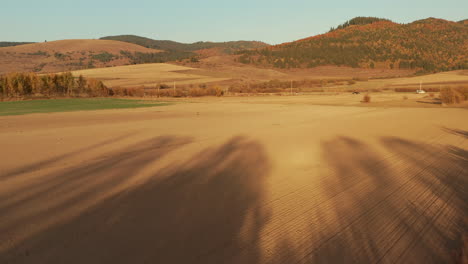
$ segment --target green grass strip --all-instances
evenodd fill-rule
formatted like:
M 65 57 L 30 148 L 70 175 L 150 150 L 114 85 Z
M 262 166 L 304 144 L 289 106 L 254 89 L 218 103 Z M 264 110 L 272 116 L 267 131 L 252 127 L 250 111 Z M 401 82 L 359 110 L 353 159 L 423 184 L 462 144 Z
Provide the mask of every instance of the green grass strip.
M 140 100 L 105 98 L 80 98 L 78 99 L 58 99 L 40 100 L 22 101 L 0 102 L 0 116 L 17 115 L 22 115 L 34 113 L 43 113 L 62 112 L 81 111 L 115 109 L 136 108 L 151 107 L 168 105 L 171 103 L 163 102 L 159 102 Z

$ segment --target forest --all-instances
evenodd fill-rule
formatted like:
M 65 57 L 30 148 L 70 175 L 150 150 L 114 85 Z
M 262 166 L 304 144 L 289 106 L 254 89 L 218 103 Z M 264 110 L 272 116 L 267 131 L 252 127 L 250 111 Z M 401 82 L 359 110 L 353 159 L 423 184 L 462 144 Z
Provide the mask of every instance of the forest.
M 369 68 L 392 69 L 413 69 L 422 72 L 431 72 L 462 69 L 468 69 L 468 59 L 466 53 L 468 46 L 468 28 L 465 24 L 430 18 L 407 24 L 398 24 L 381 18 L 356 18 L 345 23 L 325 34 L 293 42 L 265 48 L 238 52 L 238 62 L 263 66 L 272 66 L 278 68 L 310 68 L 322 65 L 331 65 Z

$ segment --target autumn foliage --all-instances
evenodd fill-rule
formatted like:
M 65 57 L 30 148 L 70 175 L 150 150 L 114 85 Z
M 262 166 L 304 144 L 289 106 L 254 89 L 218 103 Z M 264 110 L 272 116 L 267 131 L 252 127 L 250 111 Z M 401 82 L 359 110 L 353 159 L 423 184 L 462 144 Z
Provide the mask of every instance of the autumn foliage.
M 449 87 L 441 89 L 440 94 L 440 99 L 442 103 L 449 104 L 457 104 L 462 102 L 466 100 L 468 100 L 468 87 L 466 86 L 461 86 L 459 87 Z
M 87 79 L 82 76 L 75 78 L 69 71 L 68 73 L 39 75 L 34 73 L 10 73 L 0 77 L 0 97 L 5 98 L 9 98 L 33 96 L 87 96 L 91 97 L 100 96 L 106 96 L 111 95 L 111 91 L 100 81 L 93 79 Z
M 349 21 L 328 33 L 292 42 L 264 48 L 239 52 L 238 61 L 242 63 L 281 68 L 311 68 L 323 65 L 331 65 L 367 68 L 392 69 L 410 69 L 423 72 L 430 72 L 463 69 L 468 69 L 466 57 L 468 31 L 468 27 L 459 23 L 438 19 L 431 18 L 407 24 L 398 24 L 387 20 L 375 18 L 359 18 Z
M 224 90 L 220 87 L 216 85 L 207 87 L 206 85 L 202 84 L 197 87 L 187 87 L 183 86 L 176 89 L 174 89 L 164 84 L 162 84 L 155 88 L 140 86 L 142 87 L 125 88 L 127 87 L 116 87 L 112 88 L 111 92 L 114 96 L 133 97 L 192 97 L 211 96 L 215 96 L 219 97 L 224 95 Z

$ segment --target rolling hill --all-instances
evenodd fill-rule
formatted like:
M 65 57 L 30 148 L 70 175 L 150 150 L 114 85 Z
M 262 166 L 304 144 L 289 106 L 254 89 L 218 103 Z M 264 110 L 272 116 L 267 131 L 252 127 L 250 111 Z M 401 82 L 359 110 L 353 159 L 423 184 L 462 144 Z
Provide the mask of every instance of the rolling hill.
M 117 41 L 107 40 L 92 40 L 81 39 L 77 40 L 65 40 L 37 43 L 20 45 L 0 48 L 0 74 L 8 72 L 19 71 L 52 72 L 90 68 L 122 65 L 131 64 L 133 60 L 124 54 L 130 53 L 135 54 L 157 54 L 162 52 L 159 50 L 146 48 L 139 45 Z
M 224 53 L 229 54 L 239 50 L 246 50 L 251 49 L 262 48 L 268 46 L 268 44 L 262 42 L 256 41 L 240 41 L 218 42 L 197 42 L 188 44 L 167 40 L 156 40 L 148 38 L 132 35 L 121 35 L 117 36 L 110 36 L 101 38 L 101 39 L 122 41 L 139 45 L 149 48 L 158 49 L 168 51 L 191 52 L 195 52 L 201 50 L 217 48 L 222 50 Z
M 215 55 L 223 55 L 233 53 L 245 49 L 265 47 L 267 44 L 251 41 L 237 41 L 217 43 L 213 42 L 200 42 L 187 44 L 166 40 L 156 40 L 130 35 L 107 37 L 97 40 L 88 40 L 84 39 L 66 40 L 36 43 L 0 42 L 0 73 L 32 71 L 41 73 L 84 69 L 147 63 L 160 63 L 187 59 L 193 61 Z
M 292 42 L 254 50 L 240 52 L 239 62 L 264 66 L 271 66 L 281 68 L 310 68 L 323 65 L 331 65 L 367 68 L 396 69 L 412 69 L 427 72 L 451 70 L 468 68 L 468 27 L 464 21 L 454 22 L 432 18 L 420 20 L 407 24 L 398 24 L 386 19 L 363 17 L 358 17 L 330 30 L 330 32 Z
M 202 67 L 205 61 L 206 67 L 222 67 L 223 63 L 231 61 L 236 64 L 248 64 L 252 67 L 288 69 L 306 69 L 321 66 L 346 66 L 356 68 L 385 70 L 399 70 L 411 72 L 432 72 L 463 69 L 468 69 L 468 25 L 467 20 L 455 22 L 432 18 L 425 19 L 406 24 L 395 23 L 387 19 L 371 17 L 356 17 L 332 29 L 327 33 L 273 46 L 255 41 L 206 42 L 184 43 L 167 40 L 158 40 L 132 35 L 107 36 L 97 40 L 66 40 L 38 43 L 0 42 L 0 74 L 15 71 L 53 72 L 147 63 L 177 62 L 194 67 Z M 212 63 L 210 58 L 221 58 Z
M 35 42 L 14 42 L 4 41 L 0 41 L 0 47 L 6 47 L 22 45 L 27 44 L 31 44 Z

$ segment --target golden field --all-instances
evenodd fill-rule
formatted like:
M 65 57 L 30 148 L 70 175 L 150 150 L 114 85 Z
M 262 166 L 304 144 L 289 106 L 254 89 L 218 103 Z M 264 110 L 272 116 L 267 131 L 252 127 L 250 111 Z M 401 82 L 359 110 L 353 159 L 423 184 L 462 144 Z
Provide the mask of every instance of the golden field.
M 466 192 L 468 169 L 468 128 L 466 108 L 425 108 L 387 107 L 377 102 L 384 102 L 383 93 L 375 97 L 376 105 L 359 103 L 360 96 L 332 95 L 221 97 L 175 100 L 172 105 L 150 108 L 110 110 L 0 117 L 0 235 L 0 263 L 7 263 L 130 263 L 154 262 L 161 263 L 342 263 L 346 262 L 449 263 L 461 258 L 466 220 Z M 326 105 L 327 101 L 332 105 L 354 100 L 355 104 L 346 106 Z

